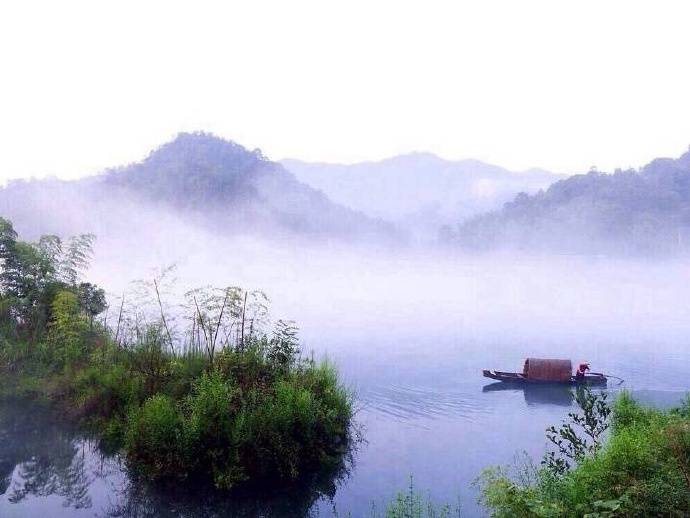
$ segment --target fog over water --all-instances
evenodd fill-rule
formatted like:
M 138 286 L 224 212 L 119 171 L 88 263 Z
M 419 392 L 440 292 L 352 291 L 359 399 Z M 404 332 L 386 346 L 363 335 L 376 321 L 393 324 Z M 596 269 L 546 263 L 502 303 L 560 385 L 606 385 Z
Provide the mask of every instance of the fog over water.
M 39 430 L 31 443 L 24 441 L 25 431 L 16 424 L 22 408 L 0 409 L 0 436 L 7 437 L 5 473 L 8 490 L 0 496 L 0 516 L 141 516 L 147 512 L 164 516 L 302 516 L 308 511 L 330 516 L 334 505 L 339 512 L 365 517 L 373 502 L 381 506 L 414 477 L 416 487 L 438 501 L 459 502 L 468 516 L 481 516 L 474 479 L 489 465 L 508 464 L 523 451 L 538 463 L 546 448 L 544 429 L 563 420 L 574 404 L 570 389 L 535 387 L 505 390 L 482 377 L 482 368 L 519 371 L 525 357 L 552 357 L 591 362 L 593 371 L 617 375 L 636 396 L 656 404 L 672 404 L 686 391 L 690 354 L 686 339 L 690 330 L 690 262 L 679 254 L 661 257 L 550 254 L 521 251 L 468 252 L 450 243 L 427 245 L 386 234 L 390 227 L 338 206 L 275 170 L 269 178 L 288 180 L 270 191 L 275 211 L 258 211 L 264 201 L 247 183 L 244 211 L 220 196 L 210 210 L 204 211 L 215 185 L 193 207 L 133 195 L 131 191 L 105 189 L 98 179 L 81 184 L 19 184 L 4 192 L 4 208 L 22 238 L 35 240 L 44 233 L 71 234 L 90 231 L 97 235 L 93 261 L 85 278 L 107 290 L 109 300 L 108 321 L 112 326 L 123 294 L 129 304 L 136 301 L 134 280 L 152 280 L 157 271 L 175 264 L 161 291 L 174 337 L 182 344 L 187 315 L 180 305 L 187 290 L 206 285 L 264 290 L 271 300 L 270 319 L 290 319 L 298 323 L 304 355 L 330 359 L 356 395 L 357 421 L 365 442 L 355 451 L 348 475 L 333 481 L 328 491 L 272 496 L 246 501 L 160 491 L 130 476 L 117 457 L 103 460 L 94 443 L 74 430 L 65 430 L 54 424 L 27 423 L 25 429 Z M 35 478 L 47 474 L 80 484 L 35 486 Z M 185 138 L 225 149 L 226 144 L 201 134 Z M 280 196 L 287 186 L 300 202 L 292 206 Z M 325 207 L 331 215 L 330 227 L 314 217 Z M 46 455 L 46 444 L 60 443 L 47 449 L 64 452 L 63 456 Z M 184 184 L 173 199 L 187 200 Z M 159 318 L 159 309 L 154 303 L 151 317 Z M 174 178 L 187 180 L 186 169 Z M 212 167 L 203 178 L 215 178 Z
M 538 462 L 545 449 L 544 428 L 563 419 L 573 404 L 573 393 L 566 389 L 496 390 L 481 374 L 481 369 L 519 370 L 525 356 L 557 357 L 591 361 L 593 370 L 615 374 L 626 380 L 624 386 L 652 402 L 677 402 L 685 389 L 690 356 L 685 339 L 690 329 L 690 305 L 686 296 L 690 275 L 690 264 L 683 260 L 648 260 L 625 258 L 515 254 L 465 254 L 438 248 L 357 246 L 338 243 L 261 239 L 246 236 L 224 237 L 170 215 L 140 213 L 139 223 L 98 238 L 93 264 L 86 277 L 107 289 L 115 306 L 119 295 L 131 289 L 131 280 L 150 277 L 154 268 L 176 263 L 175 282 L 164 294 L 166 304 L 173 306 L 187 289 L 201 285 L 235 285 L 266 291 L 271 299 L 271 318 L 293 319 L 299 324 L 304 353 L 333 360 L 357 396 L 357 419 L 366 440 L 355 453 L 350 475 L 336 482 L 333 494 L 312 504 L 299 501 L 313 512 L 328 516 L 333 508 L 363 516 L 375 501 L 381 505 L 414 476 L 415 485 L 435 499 L 454 502 L 459 499 L 468 516 L 482 515 L 473 481 L 486 466 L 509 463 L 524 451 Z M 30 494 L 16 504 L 0 497 L 0 515 L 21 516 L 23 511 L 54 516 L 109 516 L 109 510 L 142 506 L 168 516 L 210 516 L 228 509 L 220 502 L 209 507 L 193 498 L 148 495 L 146 487 L 130 480 L 117 462 L 104 476 L 94 476 L 85 486 L 91 502 L 85 509 L 62 508 L 58 498 Z M 294 516 L 283 503 L 261 502 L 276 515 Z M 22 483 L 22 464 L 16 466 L 9 487 Z M 241 504 L 237 515 L 252 515 L 253 504 Z M 96 450 L 78 441 L 89 460 Z
M 0 20 L 0 54 L 0 346 L 0 459 L 0 518 L 233 518 L 378 517 L 411 483 L 426 502 L 459 504 L 462 517 L 485 517 L 477 479 L 486 468 L 538 464 L 555 445 L 544 432 L 580 410 L 575 398 L 582 384 L 502 383 L 483 375 L 482 369 L 520 372 L 526 358 L 569 359 L 609 378 L 601 390 L 610 403 L 622 389 L 644 404 L 670 408 L 690 394 L 690 90 L 688 2 L 496 2 L 212 2 L 38 2 L 3 3 Z M 664 467 L 643 483 L 630 476 L 631 492 L 616 480 L 559 502 L 571 506 L 585 493 L 592 511 L 676 498 L 685 488 L 674 464 L 684 427 L 663 423 Z M 335 369 L 313 369 L 307 358 L 331 362 Z M 339 382 L 353 392 L 353 417 Z M 631 466 L 627 445 L 619 465 Z M 302 358 L 294 359 L 296 328 Z
M 128 237 L 99 239 L 89 277 L 115 295 L 126 289 L 129 281 L 150 276 L 154 268 L 176 264 L 177 293 L 198 285 L 236 285 L 266 291 L 272 300 L 273 316 L 298 320 L 310 345 L 333 332 L 349 337 L 368 336 L 412 336 L 418 333 L 462 333 L 471 336 L 505 336 L 555 339 L 626 336 L 673 337 L 688 330 L 690 307 L 685 291 L 690 276 L 690 263 L 684 259 L 653 260 L 602 257 L 513 254 L 463 254 L 451 250 L 375 247 L 279 242 L 244 237 L 228 238 L 178 226 L 167 230 L 139 234 L 136 227 Z

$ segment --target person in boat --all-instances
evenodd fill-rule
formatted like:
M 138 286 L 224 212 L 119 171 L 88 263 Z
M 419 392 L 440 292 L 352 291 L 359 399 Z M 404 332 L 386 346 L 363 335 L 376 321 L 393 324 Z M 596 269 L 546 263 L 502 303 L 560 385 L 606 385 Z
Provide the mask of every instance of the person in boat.
M 591 369 L 590 368 L 589 363 L 583 362 L 579 364 L 576 372 L 576 376 L 575 376 L 577 380 L 583 380 L 585 377 L 586 371 Z

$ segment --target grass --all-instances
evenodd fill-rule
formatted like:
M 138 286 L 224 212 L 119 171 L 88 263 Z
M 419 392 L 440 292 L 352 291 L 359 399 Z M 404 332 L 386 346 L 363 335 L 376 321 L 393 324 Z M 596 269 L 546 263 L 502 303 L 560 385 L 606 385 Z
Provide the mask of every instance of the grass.
M 494 468 L 486 470 L 478 481 L 482 491 L 482 501 L 495 517 L 567 517 L 586 516 L 591 518 L 613 516 L 690 516 L 690 404 L 686 403 L 679 408 L 666 411 L 643 407 L 626 392 L 619 395 L 613 406 L 611 433 L 601 448 L 586 455 L 572 468 L 561 474 L 544 467 L 534 469 L 532 473 L 518 481 L 503 469 Z
M 173 355 L 162 349 L 155 351 L 143 347 L 127 349 L 103 341 L 97 346 L 90 344 L 82 346 L 87 353 L 57 367 L 43 359 L 45 355 L 19 356 L 5 341 L 3 352 L 15 360 L 2 366 L 2 394 L 44 399 L 64 410 L 64 414 L 97 432 L 110 448 L 123 449 L 132 469 L 149 479 L 172 481 L 195 479 L 210 480 L 217 488 L 229 489 L 242 484 L 273 480 L 290 483 L 317 471 L 341 463 L 350 446 L 350 428 L 352 416 L 352 396 L 339 382 L 335 368 L 329 363 L 293 358 L 276 364 L 270 339 L 247 339 L 241 349 L 229 348 L 219 352 L 211 368 L 202 354 Z
M 461 516 L 461 509 L 459 503 L 454 505 L 448 504 L 439 504 L 435 502 L 427 495 L 415 488 L 413 479 L 411 476 L 408 488 L 404 491 L 399 491 L 392 500 L 388 502 L 383 513 L 378 512 L 375 506 L 372 506 L 371 518 L 449 518 Z

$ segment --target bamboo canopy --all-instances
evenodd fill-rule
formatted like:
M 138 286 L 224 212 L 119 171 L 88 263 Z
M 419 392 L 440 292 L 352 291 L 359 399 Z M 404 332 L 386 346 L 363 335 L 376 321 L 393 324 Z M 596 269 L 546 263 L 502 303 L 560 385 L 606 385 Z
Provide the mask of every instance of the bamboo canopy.
M 572 376 L 572 364 L 570 360 L 550 359 L 529 358 L 525 360 L 523 373 L 526 378 L 541 381 L 556 381 L 561 382 L 570 380 Z

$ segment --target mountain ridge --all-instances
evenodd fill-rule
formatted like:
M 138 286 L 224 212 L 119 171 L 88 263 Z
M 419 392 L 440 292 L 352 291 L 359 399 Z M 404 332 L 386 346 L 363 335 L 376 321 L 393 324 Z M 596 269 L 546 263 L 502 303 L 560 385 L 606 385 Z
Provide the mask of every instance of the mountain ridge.
M 76 180 L 51 180 L 13 181 L 0 190 L 0 213 L 14 221 L 18 228 L 27 233 L 107 232 L 114 219 L 102 206 L 107 205 L 109 210 L 116 210 L 117 202 L 135 211 L 156 207 L 185 215 L 189 219 L 214 229 L 230 233 L 275 234 L 285 237 L 298 235 L 328 239 L 397 239 L 401 237 L 392 226 L 332 202 L 321 192 L 300 182 L 279 164 L 269 160 L 258 150 L 249 151 L 239 144 L 203 132 L 183 133 L 153 150 L 141 161 L 106 169 L 99 174 Z
M 639 169 L 617 170 L 612 173 L 604 173 L 594 170 L 558 181 L 542 192 L 530 195 L 521 193 L 500 209 L 483 214 L 443 231 L 441 240 L 471 250 L 519 249 L 540 250 L 562 253 L 589 254 L 593 253 L 647 255 L 664 255 L 690 252 L 690 150 L 676 158 L 657 158 Z
M 473 159 L 450 161 L 428 152 L 413 152 L 376 161 L 367 161 L 350 164 L 334 164 L 326 162 L 307 162 L 294 159 L 285 159 L 280 162 L 301 181 L 321 190 L 333 200 L 371 216 L 393 222 L 410 231 L 421 241 L 432 241 L 441 226 L 497 208 L 521 191 L 536 192 L 563 177 L 537 168 L 517 172 Z

